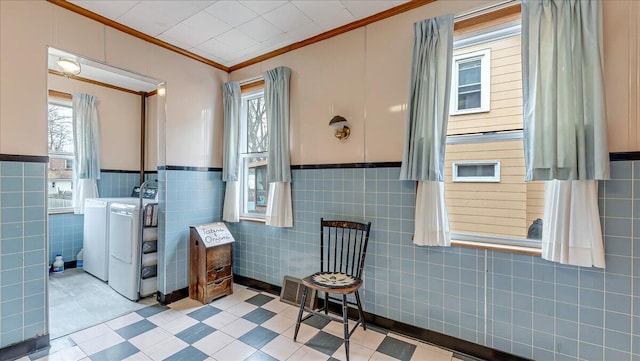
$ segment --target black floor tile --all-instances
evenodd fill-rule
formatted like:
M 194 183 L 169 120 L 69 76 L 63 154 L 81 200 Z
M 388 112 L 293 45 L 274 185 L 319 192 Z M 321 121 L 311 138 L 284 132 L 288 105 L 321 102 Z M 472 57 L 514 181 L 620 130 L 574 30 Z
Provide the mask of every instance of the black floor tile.
M 278 334 L 270 330 L 260 326 L 256 327 L 239 338 L 237 339 L 244 343 L 258 349 L 262 348 L 265 345 L 278 336 Z
M 130 339 L 141 334 L 153 329 L 158 326 L 145 319 L 139 321 L 129 325 L 121 328 L 115 331 L 118 334 L 126 340 Z
M 259 308 L 252 311 L 242 317 L 243 318 L 247 320 L 257 324 L 261 324 L 265 322 L 271 318 L 276 315 L 276 313 L 260 308 Z
M 378 345 L 377 351 L 400 360 L 410 360 L 417 346 L 403 341 L 387 336 L 379 346 Z
M 277 361 L 279 360 L 263 352 L 259 351 L 257 351 L 245 360 L 246 361 Z
M 187 315 L 199 321 L 203 321 L 221 312 L 222 311 L 217 308 L 213 307 L 203 307 L 199 309 L 191 312 Z
M 217 330 L 203 323 L 198 323 L 176 334 L 178 338 L 189 344 L 192 344 L 209 335 Z
M 208 358 L 208 355 L 204 353 L 196 348 L 192 346 L 188 346 L 188 347 L 178 352 L 163 360 L 164 361 L 202 361 Z
M 140 351 L 137 348 L 127 341 L 121 343 L 108 348 L 90 356 L 91 361 L 103 361 L 122 360 Z
M 331 355 L 343 344 L 344 340 L 328 333 L 321 331 L 305 343 L 305 345 L 314 349 L 327 355 Z
M 156 304 L 137 310 L 136 313 L 145 318 L 151 316 L 169 309 L 169 307 L 158 304 Z
M 262 294 L 258 294 L 244 301 L 250 303 L 257 306 L 261 306 L 273 300 L 275 298 Z
M 306 320 L 302 322 L 305 324 L 311 326 L 318 329 L 322 329 L 331 322 L 329 319 L 322 317 L 314 315 L 309 318 Z

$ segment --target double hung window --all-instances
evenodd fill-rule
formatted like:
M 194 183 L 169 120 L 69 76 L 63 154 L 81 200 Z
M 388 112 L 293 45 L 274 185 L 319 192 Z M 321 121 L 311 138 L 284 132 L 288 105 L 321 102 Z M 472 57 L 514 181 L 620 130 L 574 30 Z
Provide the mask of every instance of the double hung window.
M 445 161 L 445 197 L 453 240 L 474 241 L 520 245 L 538 245 L 540 241 L 528 239 L 528 234 L 541 234 L 530 229 L 543 226 L 541 222 L 544 202 L 544 182 L 524 182 L 525 175 L 523 141 L 522 76 L 520 34 L 520 15 L 516 14 L 484 24 L 476 24 L 472 28 L 456 30 L 454 41 L 450 114 L 448 125 Z
M 48 210 L 54 211 L 66 210 L 72 208 L 73 188 L 73 169 L 74 149 L 73 128 L 72 117 L 73 111 L 70 101 L 59 99 L 50 99 L 48 106 L 48 154 L 49 158 L 48 169 L 48 184 L 47 188 Z
M 265 218 L 268 196 L 267 165 L 268 135 L 264 93 L 260 91 L 242 95 L 240 126 L 240 166 L 239 179 L 241 187 L 240 197 L 241 203 L 240 215 L 244 217 L 257 218 Z

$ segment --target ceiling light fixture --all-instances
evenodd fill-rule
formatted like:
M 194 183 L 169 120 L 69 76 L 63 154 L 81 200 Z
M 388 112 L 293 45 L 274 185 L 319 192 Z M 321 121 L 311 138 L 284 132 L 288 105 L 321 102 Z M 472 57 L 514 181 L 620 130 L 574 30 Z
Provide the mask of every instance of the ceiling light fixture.
M 77 61 L 66 58 L 59 58 L 58 62 L 57 63 L 59 67 L 66 77 L 67 76 L 74 76 L 79 74 L 81 70 L 81 66 L 80 65 Z

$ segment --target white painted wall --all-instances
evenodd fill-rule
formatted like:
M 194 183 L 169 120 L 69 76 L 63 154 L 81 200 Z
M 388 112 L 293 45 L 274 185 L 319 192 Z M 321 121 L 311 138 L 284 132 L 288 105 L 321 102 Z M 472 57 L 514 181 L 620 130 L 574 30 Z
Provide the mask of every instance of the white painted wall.
M 48 45 L 59 49 L 141 74 L 167 81 L 167 165 L 222 167 L 222 104 L 220 83 L 228 78 L 227 73 L 125 34 L 45 1 L 0 1 L 0 65 L 2 69 L 0 80 L 0 154 L 47 155 L 46 136 L 47 71 L 46 61 Z

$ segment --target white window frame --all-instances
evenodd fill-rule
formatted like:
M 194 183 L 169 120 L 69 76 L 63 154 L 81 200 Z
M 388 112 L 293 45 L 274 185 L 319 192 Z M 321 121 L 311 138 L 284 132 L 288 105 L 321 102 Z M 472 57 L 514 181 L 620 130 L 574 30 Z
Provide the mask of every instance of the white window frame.
M 248 179 L 248 164 L 252 159 L 263 158 L 268 158 L 268 152 L 251 153 L 247 153 L 247 101 L 264 96 L 264 91 L 261 89 L 247 94 L 243 94 L 241 98 L 240 129 L 240 148 L 241 150 L 239 156 L 239 174 L 238 178 L 240 187 L 240 202 L 239 206 L 241 218 L 258 219 L 266 219 L 266 214 L 253 212 L 248 211 L 247 207 L 248 201 L 246 192 Z M 266 190 L 268 193 L 268 184 L 266 184 Z
M 490 70 L 491 52 L 489 48 L 485 49 L 453 56 L 453 63 L 451 83 L 450 111 L 450 115 L 459 115 L 486 112 L 490 112 Z M 479 59 L 481 62 L 481 87 L 480 91 L 481 95 L 480 107 L 468 109 L 458 109 L 458 84 L 459 64 L 472 61 Z
M 485 182 L 492 183 L 500 183 L 500 160 L 483 160 L 481 161 L 459 161 L 453 162 L 452 167 L 452 182 L 470 182 L 481 183 Z M 484 166 L 489 165 L 493 166 L 494 176 L 460 176 L 458 173 L 458 168 L 461 166 Z

